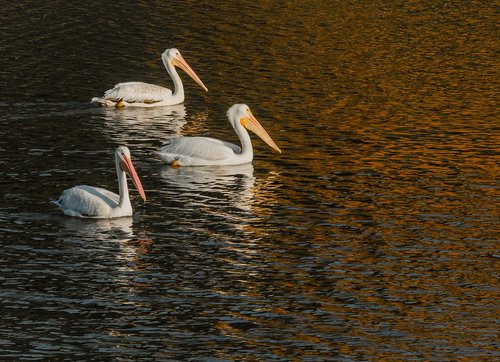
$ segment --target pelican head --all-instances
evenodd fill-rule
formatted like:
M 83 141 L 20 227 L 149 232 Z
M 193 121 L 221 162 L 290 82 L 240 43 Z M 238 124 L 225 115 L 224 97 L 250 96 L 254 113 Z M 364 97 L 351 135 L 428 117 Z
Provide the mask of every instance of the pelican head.
M 129 175 L 136 188 L 144 201 L 146 201 L 146 196 L 140 180 L 131 161 L 131 157 L 129 149 L 125 146 L 119 146 L 115 152 L 115 160 L 118 167 L 116 168 L 120 171 L 122 171 Z
M 244 104 L 235 104 L 231 106 L 227 112 L 227 116 L 235 128 L 237 126 L 236 122 L 238 122 L 244 127 L 249 130 L 253 132 L 263 140 L 267 144 L 272 148 L 281 154 L 281 150 L 279 148 L 265 130 L 258 121 L 253 115 L 248 106 Z
M 179 50 L 175 48 L 171 48 L 165 50 L 162 55 L 162 59 L 165 64 L 170 64 L 175 67 L 176 66 L 180 68 L 184 71 L 195 81 L 207 92 L 208 90 L 207 88 L 188 64 L 184 59 L 181 54 Z

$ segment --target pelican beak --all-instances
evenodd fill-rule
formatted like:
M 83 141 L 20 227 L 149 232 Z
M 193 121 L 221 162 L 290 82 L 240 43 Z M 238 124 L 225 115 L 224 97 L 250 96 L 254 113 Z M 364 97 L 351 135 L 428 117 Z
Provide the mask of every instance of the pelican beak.
M 258 121 L 253 115 L 250 111 L 248 111 L 249 117 L 247 118 L 242 118 L 240 121 L 243 126 L 257 135 L 267 144 L 272 148 L 281 154 L 281 150 L 279 148 L 265 130 Z
M 172 60 L 172 65 L 177 66 L 183 70 L 207 92 L 208 90 L 207 88 L 192 69 L 191 68 L 183 58 L 182 55 L 179 54 L 177 57 Z
M 136 188 L 144 201 L 146 201 L 146 196 L 140 180 L 137 174 L 130 158 L 126 156 L 122 156 L 121 159 L 120 165 L 123 171 L 127 173 L 130 177 Z

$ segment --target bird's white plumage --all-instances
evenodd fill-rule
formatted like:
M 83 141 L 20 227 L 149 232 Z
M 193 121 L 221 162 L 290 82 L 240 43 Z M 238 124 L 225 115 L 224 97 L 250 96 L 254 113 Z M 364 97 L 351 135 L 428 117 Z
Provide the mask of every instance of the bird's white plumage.
M 243 104 L 236 104 L 229 108 L 227 115 L 230 122 L 238 136 L 241 143 L 241 147 L 228 142 L 206 137 L 181 137 L 172 139 L 166 142 L 156 154 L 161 159 L 165 162 L 185 166 L 222 165 L 237 165 L 251 162 L 253 158 L 253 150 L 250 137 L 246 129 L 247 127 L 253 131 L 267 143 L 277 151 L 281 152 L 274 142 L 252 114 L 247 106 Z
M 90 101 L 104 107 L 119 107 L 126 106 L 143 107 L 166 106 L 179 104 L 184 102 L 184 90 L 182 82 L 174 66 L 179 66 L 201 86 L 207 90 L 203 83 L 185 61 L 177 49 L 172 48 L 166 50 L 162 55 L 162 60 L 166 69 L 172 78 L 174 85 L 174 91 L 164 87 L 152 84 L 141 82 L 127 82 L 119 83 L 105 92 L 103 97 L 95 97 Z
M 200 165 L 219 164 L 220 160 L 226 160 L 237 154 L 241 154 L 241 148 L 231 143 L 208 137 L 180 137 L 168 140 L 156 154 L 165 162 L 170 163 L 176 161 L 182 165 Z
M 116 102 L 120 100 L 129 103 L 141 103 L 152 104 L 160 102 L 172 96 L 172 92 L 170 89 L 157 85 L 140 82 L 125 82 L 116 84 L 113 88 L 106 91 L 103 98 Z
M 64 191 L 58 199 L 52 202 L 55 204 L 68 216 L 97 218 L 112 218 L 132 215 L 132 208 L 129 196 L 126 174 L 130 176 L 144 201 L 146 197 L 140 181 L 130 158 L 130 152 L 127 147 L 121 146 L 115 150 L 115 163 L 118 179 L 119 191 L 119 195 L 102 188 L 83 185 L 73 187 Z
M 117 207 L 119 202 L 119 195 L 102 188 L 95 187 L 84 185 L 79 185 L 63 191 L 63 193 L 58 200 L 53 201 L 53 203 L 60 207 L 65 215 L 79 217 L 102 217 L 102 215 L 109 215 L 112 213 L 112 209 Z M 125 216 L 131 215 L 132 209 L 130 209 L 130 214 Z

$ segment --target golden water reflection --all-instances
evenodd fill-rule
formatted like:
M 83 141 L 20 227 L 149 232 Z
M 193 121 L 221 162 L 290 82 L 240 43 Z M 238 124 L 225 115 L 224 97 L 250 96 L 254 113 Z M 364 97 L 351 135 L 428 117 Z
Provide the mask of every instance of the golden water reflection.
M 49 197 L 82 180 L 96 186 L 116 187 L 108 153 L 120 142 L 129 145 L 149 198 L 143 205 L 132 195 L 136 216 L 130 237 L 126 227 L 90 232 L 82 224 L 60 236 L 60 228 L 34 222 L 28 234 L 21 221 L 9 223 L 2 248 L 12 291 L 59 293 L 61 310 L 65 310 L 64 285 L 71 288 L 79 314 L 48 314 L 33 307 L 33 302 L 2 295 L 14 316 L 2 339 L 10 341 L 17 332 L 19 344 L 31 352 L 31 340 L 53 334 L 56 346 L 75 346 L 86 333 L 84 352 L 106 350 L 111 358 L 136 358 L 258 360 L 286 359 L 393 360 L 483 360 L 495 357 L 498 285 L 498 151 L 497 10 L 494 3 L 481 1 L 333 1 L 277 2 L 261 0 L 250 2 L 135 2 L 125 7 L 109 2 L 85 9 L 79 4 L 56 8 L 49 2 L 26 6 L 34 14 L 70 14 L 46 33 L 39 31 L 50 17 L 16 16 L 4 26 L 5 82 L 1 122 L 7 126 L 0 142 L 6 173 L 2 218 L 10 222 L 10 212 L 31 205 L 46 214 Z M 228 107 L 237 101 L 248 104 L 284 153 L 273 154 L 254 136 L 254 164 L 241 170 L 173 168 L 163 167 L 150 155 L 170 136 L 207 136 L 238 142 L 224 115 Z M 71 102 L 88 99 L 120 80 L 140 80 L 172 87 L 158 55 L 169 46 L 178 46 L 210 90 L 204 94 L 185 76 L 186 103 L 176 109 L 92 109 Z M 25 306 L 51 329 L 24 328 Z M 95 306 L 79 303 L 83 293 L 118 302 Z M 60 242 L 60 255 L 43 242 L 46 233 Z M 81 258 L 88 256 L 85 273 L 70 268 Z M 133 241 L 151 238 L 144 251 Z M 69 51 L 68 42 L 79 45 L 79 52 Z M 46 278 L 40 283 L 33 282 L 36 273 Z M 103 38 L 102 28 L 115 35 Z M 94 334 L 101 328 L 112 333 Z M 100 245 L 93 237 L 109 241 Z M 118 241 L 132 238 L 122 247 Z

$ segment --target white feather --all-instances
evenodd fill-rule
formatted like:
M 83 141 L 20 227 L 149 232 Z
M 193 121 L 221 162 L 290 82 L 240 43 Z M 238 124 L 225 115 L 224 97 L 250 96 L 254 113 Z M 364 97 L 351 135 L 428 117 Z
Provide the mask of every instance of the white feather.
M 242 152 L 240 147 L 231 143 L 207 137 L 179 137 L 167 141 L 167 143 L 161 147 L 160 151 L 155 153 L 164 161 L 170 163 L 176 161 L 182 165 L 200 165 L 215 164 L 219 163 L 218 161 L 230 158 L 236 154 Z
M 172 90 L 156 85 L 140 82 L 126 82 L 116 84 L 113 88 L 106 91 L 103 98 L 115 102 L 121 100 L 128 103 L 155 103 L 160 102 L 172 95 Z
M 79 185 L 63 191 L 63 193 L 58 200 L 52 202 L 57 205 L 58 205 L 65 214 L 70 216 L 85 217 L 100 217 L 111 214 L 112 210 L 118 206 L 119 199 L 119 195 L 102 188 L 95 187 L 84 185 Z
M 140 82 L 125 82 L 116 84 L 114 87 L 106 91 L 103 97 L 95 97 L 90 101 L 104 107 L 126 106 L 146 107 L 178 105 L 184 102 L 184 90 L 182 82 L 179 75 L 175 69 L 174 62 L 183 69 L 201 86 L 206 90 L 206 88 L 199 78 L 184 60 L 177 49 L 173 48 L 164 51 L 162 55 L 162 60 L 166 69 L 172 78 L 174 85 L 174 91 L 161 86 Z
M 251 140 L 246 128 L 247 127 L 254 132 L 260 137 L 270 146 L 280 153 L 281 151 L 260 124 L 245 104 L 234 104 L 227 112 L 228 119 L 238 136 L 241 143 L 241 147 L 228 142 L 206 137 L 182 137 L 169 140 L 156 154 L 165 162 L 180 166 L 226 165 L 235 165 L 249 163 L 253 161 L 253 150 Z
M 119 195 L 102 188 L 83 185 L 76 186 L 66 190 L 62 194 L 58 199 L 52 202 L 58 206 L 66 215 L 80 217 L 103 218 L 114 218 L 132 215 L 132 208 L 129 196 L 127 181 L 127 175 L 128 173 L 141 196 L 146 201 L 146 197 L 142 185 L 138 177 L 130 157 L 130 152 L 128 148 L 124 146 L 119 146 L 115 151 L 115 164 L 118 180 Z

